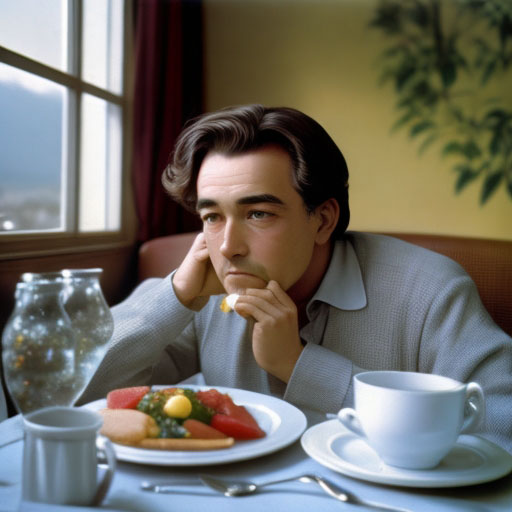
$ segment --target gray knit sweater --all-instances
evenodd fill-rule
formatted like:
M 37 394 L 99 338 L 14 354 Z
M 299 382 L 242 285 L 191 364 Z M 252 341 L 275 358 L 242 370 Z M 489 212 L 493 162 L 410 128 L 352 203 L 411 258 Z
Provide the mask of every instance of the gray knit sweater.
M 254 360 L 251 348 L 252 324 L 235 313 L 222 313 L 219 308 L 221 296 L 212 297 L 198 314 L 186 308 L 175 297 L 170 276 L 163 279 L 150 279 L 142 283 L 124 302 L 113 308 L 115 328 L 108 352 L 80 401 L 84 402 L 104 396 L 113 388 L 150 383 L 173 384 L 201 371 L 208 385 L 241 388 L 278 396 L 300 407 L 332 413 L 352 404 L 352 376 L 363 370 L 399 370 L 442 374 L 464 382 L 475 381 L 483 387 L 487 406 L 486 420 L 479 432 L 512 453 L 512 339 L 496 326 L 482 305 L 475 284 L 459 265 L 446 257 L 390 237 L 351 232 L 343 240 L 337 242 L 329 268 L 320 287 L 308 305 L 309 323 L 300 332 L 306 344 L 287 385 L 261 369 Z

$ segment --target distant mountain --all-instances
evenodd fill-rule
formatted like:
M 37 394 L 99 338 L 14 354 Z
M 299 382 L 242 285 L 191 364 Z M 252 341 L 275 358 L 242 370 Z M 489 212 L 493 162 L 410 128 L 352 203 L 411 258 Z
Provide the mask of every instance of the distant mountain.
M 60 189 L 61 167 L 62 105 L 63 100 L 58 94 L 47 94 L 32 92 L 13 83 L 0 81 L 0 189 L 6 191 L 29 187 L 33 188 L 46 187 Z

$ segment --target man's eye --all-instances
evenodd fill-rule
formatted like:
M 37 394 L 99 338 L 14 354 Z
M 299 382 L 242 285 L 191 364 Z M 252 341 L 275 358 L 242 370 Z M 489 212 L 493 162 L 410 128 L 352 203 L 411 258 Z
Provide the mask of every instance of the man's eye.
M 203 223 L 211 223 L 215 222 L 218 218 L 218 214 L 210 213 L 208 214 L 206 214 L 202 216 Z
M 274 215 L 270 213 L 262 211 L 251 211 L 248 216 L 251 218 L 258 220 L 260 220 L 268 218 Z

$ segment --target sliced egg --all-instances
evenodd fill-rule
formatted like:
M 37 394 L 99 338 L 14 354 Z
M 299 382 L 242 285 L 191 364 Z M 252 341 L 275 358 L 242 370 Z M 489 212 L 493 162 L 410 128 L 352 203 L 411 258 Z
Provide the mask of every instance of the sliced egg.
M 226 302 L 228 306 L 232 309 L 236 308 L 235 307 L 235 305 L 239 297 L 239 294 L 233 293 L 235 294 L 231 294 L 226 297 Z

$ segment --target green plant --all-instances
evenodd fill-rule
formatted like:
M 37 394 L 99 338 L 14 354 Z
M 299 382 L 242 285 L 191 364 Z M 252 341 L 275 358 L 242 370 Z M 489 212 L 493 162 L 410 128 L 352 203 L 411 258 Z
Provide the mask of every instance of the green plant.
M 420 140 L 419 149 L 420 153 L 434 143 L 441 145 L 441 155 L 455 159 L 453 168 L 456 173 L 455 190 L 458 194 L 472 182 L 481 181 L 480 203 L 484 205 L 500 186 L 504 186 L 512 200 L 512 83 L 509 72 L 512 64 L 512 0 L 380 0 L 370 26 L 380 30 L 393 41 L 384 51 L 378 64 L 382 67 L 381 83 L 393 82 L 397 98 L 398 118 L 392 129 L 407 128 L 411 137 Z M 493 97 L 493 89 L 506 81 L 511 82 L 504 97 Z

